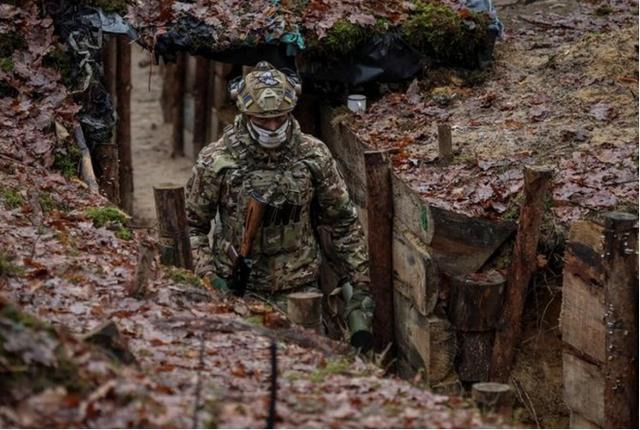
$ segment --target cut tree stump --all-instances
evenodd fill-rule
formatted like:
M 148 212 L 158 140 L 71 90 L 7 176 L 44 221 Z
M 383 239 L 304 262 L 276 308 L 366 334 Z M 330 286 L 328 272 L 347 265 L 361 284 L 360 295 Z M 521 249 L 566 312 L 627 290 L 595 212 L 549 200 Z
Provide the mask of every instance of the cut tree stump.
M 391 345 L 393 351 L 394 337 L 394 323 L 392 273 L 392 226 L 393 208 L 390 173 L 391 169 L 391 163 L 386 151 L 366 151 L 364 155 L 367 185 L 367 204 L 369 265 L 371 282 L 370 288 L 375 304 L 372 326 L 375 337 L 374 347 L 376 351 L 381 352 Z
M 496 413 L 505 417 L 510 420 L 512 416 L 513 398 L 513 391 L 510 386 L 506 384 L 487 382 L 477 383 L 472 385 L 472 398 L 476 403 L 479 409 L 484 413 L 491 412 Z
M 193 269 L 193 265 L 186 217 L 184 187 L 172 184 L 160 184 L 154 187 L 154 195 L 158 225 L 159 243 L 161 264 L 170 265 L 189 269 Z
M 138 250 L 138 254 L 136 270 L 134 280 L 129 284 L 128 291 L 130 296 L 141 299 L 148 296 L 148 285 L 152 271 L 152 267 L 156 251 L 156 244 L 147 240 L 143 240 L 140 244 Z
M 502 305 L 505 283 L 505 279 L 498 271 L 492 270 L 485 273 L 475 273 L 467 275 L 449 277 L 449 318 L 456 329 L 463 331 L 483 332 L 493 330 L 496 326 Z
M 322 293 L 316 292 L 300 292 L 289 294 L 287 298 L 287 314 L 289 319 L 293 322 L 306 328 L 311 329 L 318 333 L 321 333 L 322 323 Z
M 133 214 L 133 194 L 134 190 L 132 160 L 131 137 L 131 109 L 130 105 L 131 85 L 131 47 L 127 36 L 117 36 L 117 57 L 116 80 L 117 106 L 118 121 L 116 131 L 116 140 L 118 147 L 119 169 L 120 197 L 120 207 L 128 214 Z
M 502 315 L 497 329 L 491 365 L 490 378 L 495 381 L 506 381 L 509 376 L 516 347 L 520 339 L 524 300 L 531 277 L 536 267 L 537 248 L 539 239 L 539 228 L 542 222 L 545 201 L 552 177 L 552 169 L 545 166 L 529 166 L 524 169 L 525 186 L 524 186 L 525 200 L 521 209 L 518 228 L 511 266 L 509 272 Z

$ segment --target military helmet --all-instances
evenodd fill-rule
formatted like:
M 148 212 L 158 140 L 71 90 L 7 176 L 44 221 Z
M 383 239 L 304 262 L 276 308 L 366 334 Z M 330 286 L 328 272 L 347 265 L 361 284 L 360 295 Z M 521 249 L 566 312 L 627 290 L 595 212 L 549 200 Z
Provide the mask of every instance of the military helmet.
M 265 61 L 258 62 L 253 70 L 244 77 L 239 77 L 230 82 L 229 91 L 232 99 L 236 101 L 237 108 L 244 114 L 267 118 L 279 116 L 291 112 L 295 107 L 301 88 L 300 80 L 294 72 L 286 73 L 277 69 Z

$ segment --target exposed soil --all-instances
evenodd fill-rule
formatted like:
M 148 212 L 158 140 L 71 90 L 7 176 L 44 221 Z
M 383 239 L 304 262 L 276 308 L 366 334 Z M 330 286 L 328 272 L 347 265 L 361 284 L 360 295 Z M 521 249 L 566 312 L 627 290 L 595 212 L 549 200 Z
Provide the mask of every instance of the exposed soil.
M 171 158 L 171 145 L 172 125 L 164 123 L 160 102 L 162 83 L 159 67 L 155 65 L 151 66 L 149 53 L 136 45 L 132 45 L 132 95 L 131 99 L 132 125 L 132 147 L 134 182 L 134 215 L 138 225 L 148 227 L 155 223 L 155 210 L 153 192 L 154 184 L 170 182 L 180 184 L 186 184 L 191 172 L 193 161 L 185 157 L 179 157 Z

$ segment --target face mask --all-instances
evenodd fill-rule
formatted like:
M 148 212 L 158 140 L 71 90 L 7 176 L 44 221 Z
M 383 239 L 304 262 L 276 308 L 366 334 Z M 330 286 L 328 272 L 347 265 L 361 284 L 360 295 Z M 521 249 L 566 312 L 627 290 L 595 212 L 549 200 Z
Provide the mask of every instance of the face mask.
M 287 140 L 290 123 L 290 119 L 288 119 L 277 129 L 272 131 L 263 128 L 255 124 L 249 119 L 247 128 L 251 137 L 263 147 L 269 149 L 277 148 Z

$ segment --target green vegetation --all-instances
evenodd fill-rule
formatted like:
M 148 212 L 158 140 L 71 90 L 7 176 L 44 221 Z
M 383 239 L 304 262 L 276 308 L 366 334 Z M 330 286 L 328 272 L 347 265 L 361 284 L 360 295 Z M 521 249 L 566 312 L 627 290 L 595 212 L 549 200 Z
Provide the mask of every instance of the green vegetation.
M 22 205 L 24 201 L 23 197 L 16 191 L 12 189 L 0 186 L 0 197 L 4 202 L 5 206 L 10 209 L 14 209 Z
M 44 213 L 49 213 L 54 210 L 66 211 L 69 209 L 66 204 L 55 199 L 54 199 L 52 195 L 48 193 L 44 193 L 39 196 L 38 201 Z
M 325 38 L 321 40 L 322 50 L 337 55 L 343 55 L 352 51 L 365 41 L 368 35 L 365 29 L 355 24 L 353 24 L 345 20 L 341 20 L 336 22 L 332 28 L 328 32 Z
M 452 9 L 448 5 L 417 0 L 415 13 L 401 25 L 402 34 L 411 45 L 424 54 L 452 64 L 473 65 L 481 51 L 485 48 L 487 43 L 489 18 L 487 14 L 470 12 L 459 13 Z
M 3 34 L 0 34 L 0 58 L 10 58 L 15 50 L 22 49 L 26 47 L 26 42 L 22 35 L 15 31 Z
M 323 382 L 329 375 L 338 374 L 347 374 L 351 363 L 345 358 L 340 358 L 342 359 L 328 361 L 324 367 L 320 367 L 314 372 L 309 375 L 309 378 L 312 382 L 317 383 Z
M 202 279 L 191 271 L 183 268 L 173 267 L 165 267 L 171 279 L 176 283 L 181 284 L 190 285 L 196 287 L 202 287 L 203 283 Z
M 74 58 L 72 53 L 60 47 L 59 47 L 47 53 L 43 58 L 43 66 L 57 70 L 60 74 L 64 85 L 71 88 L 74 84 L 77 67 L 74 62 Z
M 67 178 L 77 176 L 78 166 L 80 162 L 82 155 L 79 148 L 74 145 L 68 145 L 65 150 L 57 151 L 55 155 L 53 167 L 58 170 Z
M 0 253 L 0 277 L 20 276 L 24 274 L 24 268 L 17 265 L 12 262 L 13 258 L 9 254 L 5 253 Z
M 105 227 L 114 231 L 117 237 L 124 240 L 131 240 L 133 237 L 133 233 L 130 229 L 126 227 L 126 224 L 130 218 L 126 213 L 115 207 L 103 207 L 101 208 L 88 208 L 85 213 L 93 222 L 94 226 L 99 227 Z
M 12 58 L 8 57 L 3 57 L 5 58 L 0 58 L 0 69 L 7 73 L 11 72 L 13 70 L 14 66 Z

